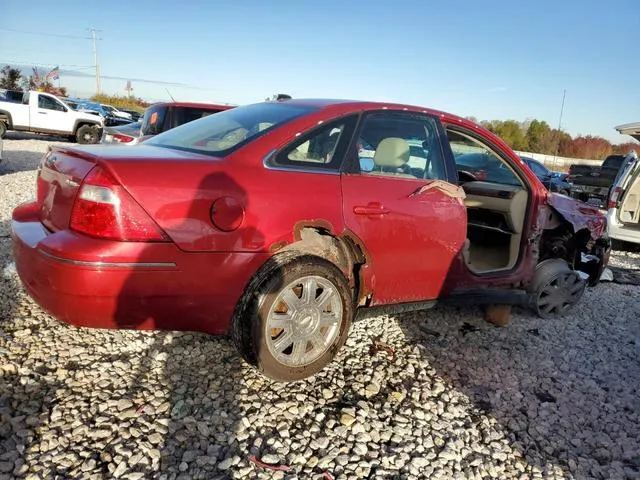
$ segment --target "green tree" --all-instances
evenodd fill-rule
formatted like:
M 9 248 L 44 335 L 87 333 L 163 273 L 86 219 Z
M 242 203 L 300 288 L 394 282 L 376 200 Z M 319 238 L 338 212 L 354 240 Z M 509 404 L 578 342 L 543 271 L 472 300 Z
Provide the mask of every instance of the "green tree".
M 20 84 L 22 75 L 20 70 L 15 68 L 10 67 L 9 65 L 5 65 L 0 71 L 0 88 L 10 90 L 22 91 Z
M 535 153 L 553 153 L 553 141 L 551 129 L 545 121 L 541 121 L 534 119 L 530 123 L 526 132 L 526 137 L 529 149 Z
M 528 145 L 525 133 L 522 129 L 520 124 L 514 120 L 508 120 L 504 121 L 496 121 L 492 122 L 492 131 L 497 135 L 514 150 L 527 150 Z

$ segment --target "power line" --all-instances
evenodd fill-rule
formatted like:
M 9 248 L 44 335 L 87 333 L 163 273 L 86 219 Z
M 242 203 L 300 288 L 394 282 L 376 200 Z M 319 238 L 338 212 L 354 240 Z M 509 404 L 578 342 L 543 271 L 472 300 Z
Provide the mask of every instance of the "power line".
M 48 66 L 71 67 L 75 67 L 79 69 L 90 69 L 94 68 L 94 65 L 80 65 L 70 64 L 48 63 L 37 63 L 24 61 L 6 60 L 0 60 L 0 64 L 26 65 L 31 66 Z
M 36 32 L 23 30 L 0 27 L 0 30 L 8 31 L 12 32 L 19 33 L 34 35 L 46 36 L 59 38 L 82 39 L 88 39 L 92 37 L 85 37 L 69 35 L 61 34 L 46 33 L 42 32 Z

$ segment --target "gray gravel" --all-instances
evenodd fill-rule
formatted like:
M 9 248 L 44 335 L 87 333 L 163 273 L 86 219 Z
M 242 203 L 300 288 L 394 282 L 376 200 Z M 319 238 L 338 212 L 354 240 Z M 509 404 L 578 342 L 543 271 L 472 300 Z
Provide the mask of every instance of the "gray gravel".
M 270 384 L 242 363 L 227 339 L 187 333 L 107 331 L 74 328 L 57 322 L 39 309 L 23 292 L 11 267 L 8 221 L 15 205 L 34 196 L 35 168 L 47 144 L 44 140 L 5 140 L 6 164 L 0 166 L 0 477 L 55 478 L 321 478 L 323 470 L 338 478 L 640 478 L 640 317 L 639 286 L 604 284 L 588 291 L 578 308 L 561 321 L 542 321 L 525 312 L 515 312 L 511 326 L 499 329 L 483 322 L 477 310 L 438 307 L 430 311 L 400 316 L 371 318 L 356 323 L 338 359 L 316 377 L 293 384 Z M 612 264 L 640 269 L 640 254 L 615 253 Z M 395 348 L 395 356 L 369 351 L 376 338 Z M 251 455 L 270 465 L 291 467 L 289 471 L 272 471 L 251 463 Z

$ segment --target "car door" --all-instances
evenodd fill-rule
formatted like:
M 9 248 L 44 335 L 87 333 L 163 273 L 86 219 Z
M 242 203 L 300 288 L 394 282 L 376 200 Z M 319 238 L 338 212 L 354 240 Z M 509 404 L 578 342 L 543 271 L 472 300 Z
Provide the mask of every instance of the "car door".
M 31 127 L 40 130 L 56 132 L 73 132 L 73 115 L 70 115 L 67 108 L 60 102 L 52 96 L 39 93 L 35 110 L 31 117 Z
M 441 128 L 437 120 L 429 116 L 404 112 L 382 111 L 365 114 L 359 128 L 353 153 L 351 162 L 347 161 L 342 177 L 344 225 L 363 242 L 373 275 L 372 285 L 374 305 L 426 300 L 438 298 L 453 263 L 457 261 L 466 237 L 466 215 L 462 191 L 456 184 L 456 173 L 452 166 L 446 166 L 441 146 Z M 374 151 L 364 151 L 363 145 L 368 145 Z

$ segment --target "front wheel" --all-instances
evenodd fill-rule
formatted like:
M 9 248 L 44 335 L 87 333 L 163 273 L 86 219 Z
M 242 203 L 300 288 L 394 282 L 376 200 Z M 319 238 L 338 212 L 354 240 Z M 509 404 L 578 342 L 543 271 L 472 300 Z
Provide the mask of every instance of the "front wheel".
M 566 261 L 556 258 L 544 260 L 537 266 L 530 290 L 535 294 L 535 310 L 540 318 L 552 318 L 562 316 L 570 310 L 582 297 L 586 288 L 586 281 L 581 278 L 577 271 L 571 269 Z
M 76 139 L 77 143 L 82 144 L 96 144 L 100 141 L 100 137 L 99 130 L 96 126 L 90 125 L 82 125 L 77 131 L 76 135 Z
M 280 381 L 293 381 L 308 377 L 318 372 L 331 362 L 346 339 L 353 316 L 353 300 L 347 280 L 336 266 L 320 258 L 308 255 L 302 255 L 291 258 L 277 259 L 260 271 L 247 290 L 236 311 L 233 330 L 234 341 L 246 360 L 255 366 L 267 377 Z

